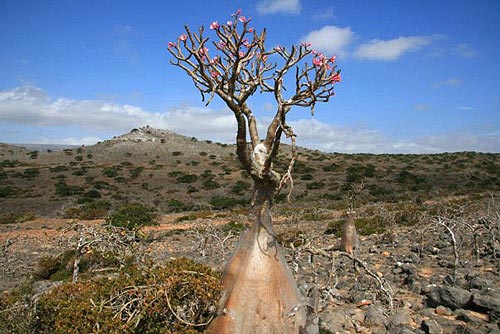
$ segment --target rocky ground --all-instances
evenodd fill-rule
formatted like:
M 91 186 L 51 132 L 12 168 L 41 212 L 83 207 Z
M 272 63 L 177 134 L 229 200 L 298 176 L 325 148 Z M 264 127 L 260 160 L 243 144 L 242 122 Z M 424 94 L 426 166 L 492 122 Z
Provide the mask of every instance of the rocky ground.
M 322 333 L 500 333 L 500 252 L 498 239 L 488 239 L 488 234 L 483 232 L 467 233 L 456 225 L 446 224 L 455 233 L 457 256 L 455 258 L 452 239 L 446 228 L 433 220 L 423 221 L 416 225 L 394 227 L 388 232 L 361 237 L 358 248 L 352 256 L 338 251 L 339 240 L 334 234 L 328 234 L 329 220 L 339 218 L 342 213 L 331 211 L 328 220 L 302 220 L 293 215 L 276 215 L 275 226 L 278 237 L 284 248 L 289 264 L 303 294 L 318 314 Z M 230 212 L 183 213 L 163 216 L 159 225 L 142 229 L 138 248 L 134 251 L 144 259 L 152 259 L 158 263 L 172 258 L 189 257 L 221 270 L 235 247 L 240 234 L 251 222 L 247 214 L 243 210 Z M 75 246 L 75 224 L 80 223 L 93 230 L 102 230 L 103 220 L 84 221 L 40 218 L 30 222 L 0 225 L 0 289 L 4 291 L 14 287 L 36 270 L 39 259 L 48 255 L 53 256 Z M 473 248 L 475 234 L 478 248 Z

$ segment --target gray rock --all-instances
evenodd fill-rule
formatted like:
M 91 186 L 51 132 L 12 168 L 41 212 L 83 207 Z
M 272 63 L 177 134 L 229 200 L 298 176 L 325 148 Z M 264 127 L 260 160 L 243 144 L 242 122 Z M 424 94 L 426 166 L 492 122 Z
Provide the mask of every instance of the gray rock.
M 381 307 L 374 305 L 369 305 L 365 314 L 364 325 L 367 326 L 385 326 L 386 320 L 387 320 L 381 308 Z
M 491 311 L 496 312 L 500 312 L 500 294 L 492 291 L 488 291 L 490 292 L 484 294 L 476 293 L 472 294 L 471 306 L 474 310 L 490 312 Z
M 466 290 L 457 287 L 445 286 L 439 286 L 438 288 L 432 289 L 427 297 L 427 305 L 430 307 L 436 307 L 440 305 L 453 309 L 451 310 L 468 308 L 469 305 L 472 298 L 472 293 Z
M 427 319 L 429 320 L 424 320 L 421 325 L 421 327 L 424 331 L 427 334 L 443 334 L 443 330 L 441 326 L 439 325 L 437 321 L 432 319 Z
M 404 309 L 402 310 L 397 312 L 391 319 L 389 325 L 389 327 L 400 327 L 411 322 L 411 318 L 408 310 Z
M 481 320 L 478 319 L 470 314 L 468 310 L 457 310 L 456 313 L 456 319 L 459 320 L 463 321 L 469 324 L 472 324 L 477 325 L 481 324 Z

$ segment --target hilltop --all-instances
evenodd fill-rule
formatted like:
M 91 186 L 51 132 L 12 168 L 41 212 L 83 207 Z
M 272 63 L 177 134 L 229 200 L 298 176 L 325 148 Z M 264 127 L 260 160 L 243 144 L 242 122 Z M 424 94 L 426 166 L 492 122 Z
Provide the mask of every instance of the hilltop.
M 251 180 L 241 168 L 235 154 L 235 146 L 198 140 L 165 130 L 154 129 L 146 126 L 91 146 L 84 146 L 58 151 L 40 152 L 5 144 L 0 144 L 0 214 L 56 216 L 65 216 L 70 209 L 81 206 L 82 199 L 90 193 L 97 198 L 107 202 L 111 210 L 124 202 L 142 202 L 157 208 L 162 212 L 180 211 L 201 208 L 218 207 L 217 200 L 223 199 L 221 206 L 227 207 L 248 202 L 251 190 Z M 380 202 L 422 201 L 451 196 L 469 196 L 494 192 L 500 190 L 500 154 L 488 154 L 469 152 L 426 155 L 412 155 L 331 154 L 300 148 L 298 161 L 294 165 L 294 185 L 292 200 L 296 206 L 311 206 L 342 209 L 346 207 L 348 198 L 355 201 L 355 205 Z M 289 159 L 289 146 L 283 145 L 284 149 L 275 163 L 276 170 L 282 172 L 287 168 Z M 281 194 L 278 203 L 285 198 Z

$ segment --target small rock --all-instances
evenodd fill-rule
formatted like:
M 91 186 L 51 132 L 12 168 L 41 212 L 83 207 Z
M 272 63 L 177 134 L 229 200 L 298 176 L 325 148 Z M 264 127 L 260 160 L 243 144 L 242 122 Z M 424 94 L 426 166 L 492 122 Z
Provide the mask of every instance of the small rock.
M 382 256 L 386 257 L 390 257 L 391 255 L 391 253 L 386 251 L 385 251 L 381 253 L 382 255 Z
M 457 316 L 456 319 L 459 320 L 466 322 L 466 323 L 478 325 L 481 324 L 481 321 L 477 318 L 472 315 L 469 311 L 465 310 L 457 310 L 456 312 Z
M 424 331 L 427 334 L 442 334 L 443 332 L 443 330 L 436 320 L 431 319 L 427 319 L 427 320 L 422 321 L 421 327 Z
M 444 306 L 440 305 L 435 309 L 435 313 L 442 316 L 450 316 L 454 313 L 450 309 Z
M 386 320 L 386 318 L 383 313 L 380 307 L 379 307 L 375 305 L 369 305 L 365 314 L 364 325 L 369 326 L 381 326 L 385 324 Z
M 463 289 L 457 287 L 445 286 L 440 286 L 430 291 L 426 301 L 428 306 L 432 307 L 436 307 L 441 305 L 447 307 L 451 308 L 452 310 L 457 309 L 466 308 L 470 303 L 472 297 L 472 293 Z
M 490 291 L 486 294 L 474 293 L 472 296 L 472 309 L 482 311 L 487 311 L 500 312 L 500 294 L 492 291 Z
M 410 323 L 412 319 L 411 318 L 408 310 L 404 309 L 397 313 L 391 318 L 389 326 L 399 327 L 400 326 Z

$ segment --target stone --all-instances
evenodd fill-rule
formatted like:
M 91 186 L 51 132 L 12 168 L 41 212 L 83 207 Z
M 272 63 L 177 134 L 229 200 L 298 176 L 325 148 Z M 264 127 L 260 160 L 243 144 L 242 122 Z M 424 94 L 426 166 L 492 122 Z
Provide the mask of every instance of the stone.
M 386 318 L 382 311 L 380 307 L 375 305 L 369 305 L 365 314 L 364 325 L 367 326 L 384 326 L 386 322 Z
M 440 305 L 435 309 L 435 313 L 442 316 L 451 316 L 453 313 L 453 311 L 445 306 Z
M 457 287 L 447 286 L 439 286 L 438 288 L 432 289 L 427 297 L 427 301 L 426 302 L 429 307 L 436 307 L 440 305 L 451 308 L 452 310 L 459 309 L 466 309 L 470 304 L 472 297 L 472 293 L 466 290 Z
M 391 326 L 397 327 L 410 323 L 412 319 L 411 318 L 408 310 L 407 309 L 403 309 L 399 311 L 391 318 L 389 325 L 389 327 L 393 327 Z
M 500 294 L 492 291 L 487 292 L 489 293 L 482 294 L 478 293 L 473 293 L 471 303 L 471 308 L 475 310 L 487 312 L 500 312 Z
M 424 331 L 427 334 L 443 334 L 443 330 L 436 320 L 431 319 L 427 319 L 422 322 L 421 327 Z

